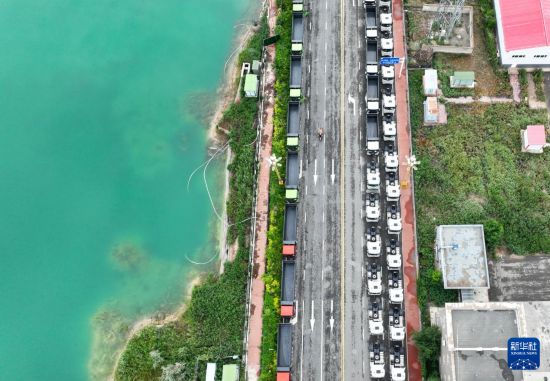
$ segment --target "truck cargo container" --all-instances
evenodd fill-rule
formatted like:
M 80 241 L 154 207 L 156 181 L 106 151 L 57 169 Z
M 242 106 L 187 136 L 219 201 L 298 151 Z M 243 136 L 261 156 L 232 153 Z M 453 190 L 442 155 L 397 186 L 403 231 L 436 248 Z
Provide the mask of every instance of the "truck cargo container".
M 292 54 L 297 55 L 301 55 L 303 48 L 303 11 L 294 11 L 292 17 L 292 21 L 291 44 L 292 42 L 291 50 Z
M 282 254 L 286 256 L 291 256 L 296 254 L 296 247 L 297 225 L 297 204 L 293 203 L 285 203 L 284 218 L 283 245 Z
M 302 68 L 302 61 L 300 56 L 291 56 L 290 79 L 290 98 L 301 98 L 301 90 Z
M 371 155 L 375 155 L 379 153 L 380 146 L 379 143 L 379 118 L 378 114 L 367 114 L 366 119 L 366 130 L 367 134 L 366 138 L 367 144 L 367 154 Z
M 280 315 L 283 317 L 290 317 L 294 316 L 295 312 L 295 259 L 284 259 L 282 262 L 281 291 L 281 295 L 280 306 L 281 304 Z
M 288 323 L 280 323 L 278 327 L 277 346 L 277 381 L 290 381 L 291 368 L 292 350 L 292 324 Z
M 379 81 L 377 75 L 372 75 L 367 77 L 367 96 L 366 100 L 367 108 L 368 113 L 374 113 L 379 111 L 380 104 L 379 99 Z
M 285 196 L 286 199 L 295 201 L 298 197 L 299 166 L 298 153 L 294 151 L 287 151 L 286 165 L 286 169 L 285 186 L 286 187 Z
M 299 138 L 300 116 L 300 106 L 299 102 L 289 102 L 289 105 L 287 115 L 287 124 L 286 128 L 287 136 L 287 146 L 289 149 L 296 150 L 299 144 Z
M 375 39 L 368 39 L 366 47 L 366 69 L 367 75 L 378 75 L 378 67 L 379 63 L 378 50 L 378 41 Z
M 378 24 L 377 7 L 370 5 L 365 6 L 366 14 L 366 38 L 378 38 Z

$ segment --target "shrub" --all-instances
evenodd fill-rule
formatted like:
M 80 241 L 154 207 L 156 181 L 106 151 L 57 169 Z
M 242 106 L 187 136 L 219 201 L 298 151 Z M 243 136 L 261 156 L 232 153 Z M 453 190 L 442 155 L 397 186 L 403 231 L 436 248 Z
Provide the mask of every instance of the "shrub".
M 502 242 L 504 232 L 504 228 L 503 224 L 499 221 L 495 219 L 489 219 L 484 222 L 484 231 L 485 241 L 487 248 L 488 252 L 493 253 L 496 247 L 500 245 Z
M 441 332 L 438 326 L 428 326 L 413 334 L 413 339 L 419 351 L 419 356 L 422 366 L 423 376 L 431 378 L 434 377 L 439 377 L 439 358 L 441 350 Z

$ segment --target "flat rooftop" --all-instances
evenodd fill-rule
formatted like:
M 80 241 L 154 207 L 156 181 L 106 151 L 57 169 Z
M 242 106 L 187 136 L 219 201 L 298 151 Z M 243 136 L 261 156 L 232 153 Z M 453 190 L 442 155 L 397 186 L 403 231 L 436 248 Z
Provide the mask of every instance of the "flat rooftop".
M 547 318 L 550 314 L 550 302 L 498 302 L 476 303 L 448 303 L 443 307 L 432 307 L 430 311 L 432 322 L 440 327 L 442 331 L 442 348 L 440 368 L 442 379 L 453 381 L 537 381 L 542 380 L 541 375 L 548 376 L 550 371 L 550 351 L 546 350 L 550 345 L 550 322 Z M 522 371 L 512 371 L 508 369 L 507 358 L 507 342 L 510 337 L 538 337 L 541 343 L 541 366 L 537 372 Z
M 489 279 L 485 243 L 484 238 L 483 225 L 439 225 L 436 230 L 436 256 L 441 269 L 445 288 L 450 289 L 462 289 L 489 288 Z
M 518 337 L 518 329 L 516 323 L 516 311 L 512 310 L 451 310 L 454 344 L 457 349 L 482 349 L 497 348 L 506 349 L 508 337 Z

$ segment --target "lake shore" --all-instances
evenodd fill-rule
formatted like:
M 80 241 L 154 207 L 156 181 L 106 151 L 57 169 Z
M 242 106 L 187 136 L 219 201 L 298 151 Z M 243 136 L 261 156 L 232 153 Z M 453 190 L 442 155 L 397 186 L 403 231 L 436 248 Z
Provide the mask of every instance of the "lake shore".
M 235 101 L 239 82 L 241 68 L 237 66 L 239 54 L 254 34 L 257 28 L 255 25 L 248 25 L 246 32 L 239 35 L 233 43 L 234 49 L 225 63 L 223 78 L 217 92 L 217 101 L 213 115 L 210 121 L 207 133 L 207 146 L 214 146 L 220 149 L 227 141 L 227 132 L 218 130 L 218 125 L 222 118 L 226 109 Z M 115 355 L 115 363 L 109 381 L 114 381 L 118 365 L 131 340 L 144 329 L 153 325 L 159 327 L 179 320 L 186 310 L 194 287 L 201 284 L 205 274 L 194 276 L 187 287 L 187 291 L 181 305 L 172 313 L 160 317 L 156 316 L 143 318 L 135 322 L 129 330 L 123 347 Z M 218 230 L 217 240 L 219 247 L 219 274 L 223 274 L 224 262 L 233 258 L 236 252 L 236 245 L 232 245 L 228 251 L 227 230 L 228 225 L 226 207 L 230 194 L 229 183 L 230 173 L 227 167 L 232 158 L 231 150 L 228 146 L 225 158 L 224 173 L 224 186 L 222 220 L 215 225 Z M 261 12 L 254 11 L 254 19 L 258 20 L 261 16 Z

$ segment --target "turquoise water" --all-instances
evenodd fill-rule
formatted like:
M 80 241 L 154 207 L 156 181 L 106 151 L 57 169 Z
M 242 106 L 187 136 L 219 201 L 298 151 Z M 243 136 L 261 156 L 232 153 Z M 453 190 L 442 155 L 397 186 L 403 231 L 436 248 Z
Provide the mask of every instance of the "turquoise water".
M 240 29 L 233 26 L 251 18 L 249 0 L 92 0 L 5 0 L 0 3 L 0 249 L 0 380 L 68 380 L 105 379 L 113 362 L 113 352 L 120 344 L 126 328 L 138 317 L 148 316 L 158 310 L 172 311 L 182 299 L 188 280 L 198 271 L 212 268 L 192 265 L 185 258 L 206 262 L 215 254 L 213 216 L 199 171 L 187 192 L 187 177 L 207 157 L 206 118 L 212 111 L 225 60 L 232 49 L 232 40 Z M 220 205 L 222 161 L 209 168 L 208 177 Z

